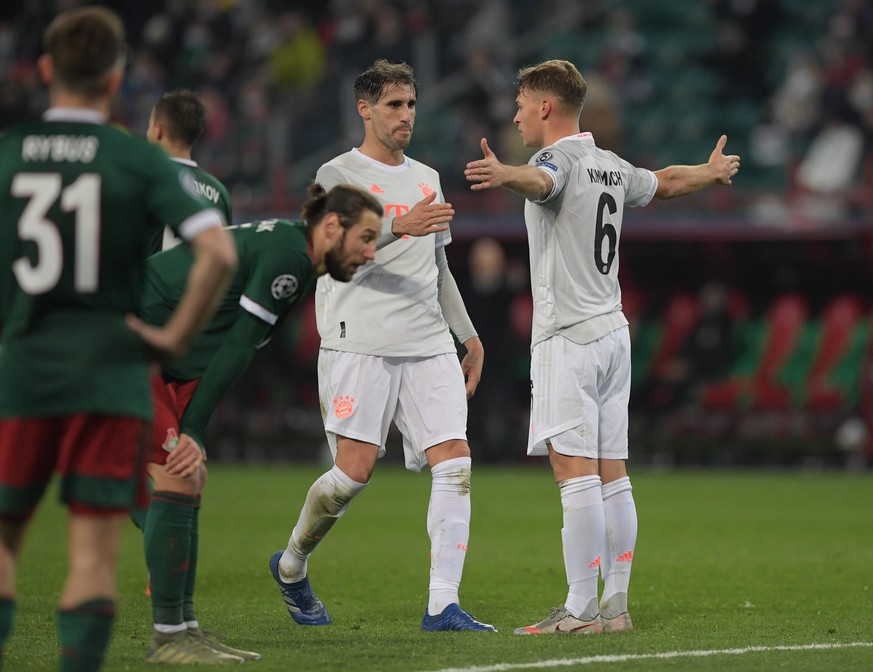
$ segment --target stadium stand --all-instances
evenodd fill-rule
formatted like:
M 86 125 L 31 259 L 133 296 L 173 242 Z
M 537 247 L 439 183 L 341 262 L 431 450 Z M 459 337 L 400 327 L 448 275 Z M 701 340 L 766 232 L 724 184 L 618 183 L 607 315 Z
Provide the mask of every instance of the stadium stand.
M 477 156 L 480 136 L 493 134 L 492 146 L 508 163 L 528 160 L 512 124 L 515 69 L 549 56 L 573 60 L 591 82 L 591 95 L 581 119 L 602 145 L 647 168 L 705 160 L 718 134 L 728 133 L 730 151 L 743 155 L 743 168 L 733 187 L 631 213 L 626 219 L 622 255 L 631 258 L 635 286 L 625 285 L 625 307 L 633 327 L 633 389 L 641 390 L 678 346 L 690 315 L 686 300 L 712 276 L 731 283 L 740 351 L 725 378 L 690 391 L 678 408 L 661 411 L 632 438 L 645 451 L 653 421 L 673 439 L 698 432 L 709 437 L 788 436 L 832 446 L 835 427 L 850 417 L 862 418 L 873 438 L 873 387 L 870 292 L 873 270 L 873 1 L 794 0 L 712 1 L 687 3 L 617 0 L 611 3 L 502 0 L 373 0 L 369 2 L 159 2 L 117 4 L 125 15 L 132 43 L 126 90 L 117 120 L 135 133 L 144 134 L 151 104 L 162 92 L 182 85 L 196 89 L 208 106 L 208 126 L 197 160 L 230 187 L 238 221 L 293 215 L 318 165 L 358 142 L 359 123 L 349 102 L 352 76 L 378 55 L 412 62 L 421 83 L 421 103 L 411 155 L 437 168 L 458 214 L 449 253 L 454 273 L 464 274 L 459 261 L 470 241 L 484 232 L 511 245 L 522 266 L 526 255 L 519 201 L 501 193 L 471 196 L 461 173 L 465 162 Z M 224 405 L 212 428 L 216 458 L 261 459 L 291 433 L 315 445 L 322 436 L 313 379 L 316 336 L 311 320 L 290 322 Z M 50 0 L 32 0 L 0 7 L 0 130 L 45 106 L 35 67 L 41 33 L 58 4 Z M 834 193 L 817 191 L 798 179 L 798 170 L 830 118 L 847 123 L 864 146 L 857 167 L 848 166 L 848 185 Z M 508 331 L 523 340 L 530 321 L 530 295 L 520 282 Z M 725 263 L 706 265 L 698 251 L 702 239 L 725 248 Z M 511 372 L 523 388 L 527 361 L 522 356 Z M 468 58 L 472 46 L 485 52 L 482 58 Z M 664 271 L 664 257 L 672 259 L 670 279 Z

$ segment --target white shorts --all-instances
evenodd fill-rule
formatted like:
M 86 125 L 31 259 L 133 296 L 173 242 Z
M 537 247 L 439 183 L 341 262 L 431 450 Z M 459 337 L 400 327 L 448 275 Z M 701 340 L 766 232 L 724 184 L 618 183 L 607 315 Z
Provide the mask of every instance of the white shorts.
M 598 459 L 628 459 L 628 407 L 631 375 L 629 328 L 624 326 L 591 343 L 580 345 L 558 335 L 533 347 L 531 369 L 531 422 L 528 449 L 528 455 L 548 455 L 547 442 L 560 454 Z
M 457 356 L 453 353 L 424 357 L 384 357 L 345 352 L 321 348 L 319 353 L 318 368 L 319 393 L 324 424 L 330 448 L 335 457 L 337 435 L 379 446 L 379 458 L 385 454 L 388 431 L 393 420 L 402 434 L 406 468 L 417 472 L 427 464 L 425 450 L 447 440 L 466 440 L 467 403 L 464 379 Z

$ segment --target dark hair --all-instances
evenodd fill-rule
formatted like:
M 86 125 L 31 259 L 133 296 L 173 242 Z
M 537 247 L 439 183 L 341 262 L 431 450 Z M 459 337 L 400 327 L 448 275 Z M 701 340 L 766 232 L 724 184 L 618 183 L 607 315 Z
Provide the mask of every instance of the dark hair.
M 406 85 L 412 87 L 417 98 L 418 92 L 418 83 L 415 78 L 412 67 L 404 62 L 398 63 L 392 63 L 384 59 L 378 59 L 366 70 L 356 77 L 353 88 L 356 100 L 365 100 L 371 104 L 376 104 L 388 86 Z
M 155 121 L 161 123 L 173 142 L 184 143 L 188 148 L 193 147 L 204 131 L 206 123 L 206 114 L 204 106 L 196 94 L 188 90 L 183 89 L 165 93 L 157 102 L 154 107 L 154 115 Z
M 362 214 L 367 209 L 382 218 L 383 214 L 383 208 L 379 201 L 369 193 L 358 187 L 348 184 L 340 184 L 327 191 L 319 183 L 312 183 L 308 191 L 310 198 L 304 205 L 302 209 L 302 218 L 310 229 L 314 228 L 328 212 L 336 212 L 343 228 L 349 229 L 359 222 Z
M 45 51 L 52 57 L 53 80 L 64 89 L 77 94 L 96 97 L 104 93 L 108 76 L 113 69 L 123 64 L 126 51 L 124 26 L 118 15 L 113 11 L 103 7 L 91 6 L 64 12 L 57 16 L 46 29 L 43 36 Z
M 553 59 L 545 61 L 537 65 L 524 67 L 519 70 L 517 78 L 517 88 L 519 93 L 527 91 L 536 91 L 555 95 L 568 111 L 580 113 L 584 103 L 587 91 L 587 83 L 581 74 L 573 64 L 564 60 Z

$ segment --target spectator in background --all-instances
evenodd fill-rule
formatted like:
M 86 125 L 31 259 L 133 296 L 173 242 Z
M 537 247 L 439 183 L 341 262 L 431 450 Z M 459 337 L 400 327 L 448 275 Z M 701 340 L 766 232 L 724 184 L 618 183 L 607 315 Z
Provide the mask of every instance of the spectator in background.
M 649 99 L 654 91 L 654 86 L 649 72 L 648 74 L 645 58 L 648 46 L 647 38 L 639 28 L 636 14 L 627 8 L 611 11 L 607 18 L 607 33 L 600 63 L 601 74 L 608 82 L 615 94 L 623 103 L 640 104 Z
M 754 101 L 765 95 L 768 89 L 764 76 L 764 70 L 759 66 L 764 60 L 757 44 L 753 43 L 749 35 L 737 20 L 725 20 L 720 23 L 717 30 L 714 48 L 701 59 L 719 78 L 719 84 L 715 100 L 720 103 L 729 104 L 740 98 Z
M 766 47 L 773 30 L 780 20 L 779 0 L 710 0 L 719 27 L 716 36 L 716 46 L 706 59 L 710 67 L 722 77 L 722 85 L 718 94 L 722 101 L 731 102 L 738 97 L 756 100 L 767 94 L 766 69 L 760 66 L 768 61 Z
M 734 320 L 729 303 L 728 288 L 718 281 L 707 281 L 698 292 L 698 316 L 695 325 L 676 354 L 667 364 L 660 378 L 650 382 L 651 388 L 647 396 L 652 407 L 656 409 L 662 409 L 679 405 L 697 385 L 719 379 L 728 371 L 737 354 L 737 348 L 734 336 Z
M 582 123 L 598 140 L 598 144 L 601 148 L 619 153 L 623 150 L 624 142 L 624 130 L 618 105 L 612 89 L 599 75 L 595 74 L 587 79 L 590 87 L 582 117 Z
M 506 257 L 502 244 L 493 238 L 480 238 L 470 247 L 468 259 L 469 276 L 462 293 L 466 306 L 471 313 L 478 315 L 477 328 L 483 342 L 491 343 L 487 365 L 488 373 L 480 383 L 476 393 L 468 402 L 468 430 L 483 459 L 495 461 L 515 457 L 509 449 L 515 431 L 515 402 L 513 368 L 520 349 L 511 329 L 511 311 L 515 294 L 508 285 Z
M 482 135 L 490 137 L 504 124 L 507 116 L 511 116 L 514 103 L 511 96 L 507 95 L 507 86 L 511 85 L 513 75 L 508 65 L 498 59 L 494 51 L 486 46 L 478 46 L 470 49 L 466 54 L 464 72 L 469 86 L 459 100 L 462 110 L 465 135 L 474 145 Z
M 797 170 L 797 179 L 799 186 L 821 197 L 844 194 L 856 185 L 864 149 L 864 137 L 858 125 L 849 121 L 850 114 L 846 112 L 842 114 L 834 110 L 828 112 L 825 123 L 815 136 Z
M 774 120 L 796 138 L 811 132 L 820 115 L 821 103 L 821 94 L 824 87 L 823 74 L 820 60 L 816 54 L 807 50 L 794 52 L 789 58 L 786 67 L 786 73 L 781 84 L 777 87 L 771 99 Z
M 281 15 L 278 20 L 279 31 L 278 42 L 273 48 L 269 58 L 272 79 L 279 88 L 293 91 L 296 96 L 310 94 L 321 83 L 325 67 L 325 54 L 320 39 L 304 13 L 300 11 L 290 11 Z

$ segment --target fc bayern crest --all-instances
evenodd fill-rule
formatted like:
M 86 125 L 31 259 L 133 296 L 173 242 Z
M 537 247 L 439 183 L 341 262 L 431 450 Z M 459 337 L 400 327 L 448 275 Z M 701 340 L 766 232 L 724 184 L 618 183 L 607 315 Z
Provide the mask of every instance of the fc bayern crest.
M 271 286 L 271 292 L 273 297 L 277 300 L 283 300 L 292 297 L 297 291 L 299 283 L 295 276 L 287 274 L 283 274 L 274 279 Z

